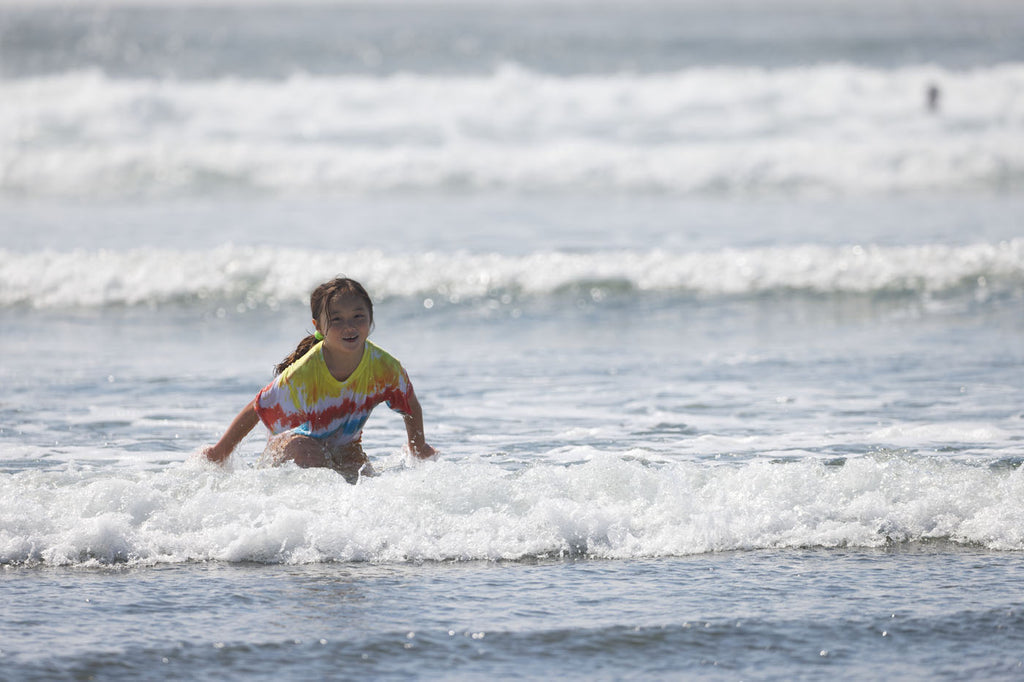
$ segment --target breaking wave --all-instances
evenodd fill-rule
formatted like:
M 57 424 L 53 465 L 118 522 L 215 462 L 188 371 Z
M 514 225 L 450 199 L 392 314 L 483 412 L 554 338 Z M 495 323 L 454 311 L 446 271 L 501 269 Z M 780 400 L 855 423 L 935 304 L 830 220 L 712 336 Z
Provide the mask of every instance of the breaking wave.
M 522 256 L 464 252 L 399 255 L 378 251 L 340 252 L 227 245 L 200 252 L 145 247 L 131 250 L 0 251 L 0 308 L 28 308 L 187 305 L 212 301 L 247 308 L 305 305 L 310 291 L 319 283 L 342 272 L 363 282 L 376 299 L 420 299 L 426 306 L 470 303 L 493 298 L 546 297 L 581 291 L 593 297 L 658 293 L 691 297 L 832 296 L 906 296 L 922 298 L 967 297 L 976 301 L 1024 297 L 1024 238 L 1009 241 L 968 245 L 860 246 L 831 247 L 814 245 L 684 252 L 658 250 L 579 253 L 547 250 Z
M 230 194 L 284 196 L 332 195 L 403 191 L 643 192 L 679 195 L 837 196 L 935 191 L 1013 191 L 1024 178 L 1024 65 L 1012 63 L 961 71 L 934 66 L 881 69 L 842 64 L 784 68 L 701 67 L 665 73 L 560 76 L 535 72 L 512 64 L 485 75 L 294 76 L 285 80 L 225 78 L 213 80 L 119 79 L 94 70 L 0 81 L 0 197 L 168 197 Z M 942 110 L 928 112 L 924 93 L 932 83 L 942 88 Z
M 608 454 L 596 454 L 572 466 L 539 464 L 514 472 L 480 461 L 440 461 L 390 472 L 352 487 L 330 471 L 287 469 L 222 471 L 191 461 L 159 471 L 97 471 L 70 465 L 59 471 L 28 471 L 0 476 L 0 564 L 101 565 L 115 563 L 149 564 L 215 560 L 298 564 L 341 561 L 514 560 L 550 557 L 637 558 L 765 548 L 872 547 L 940 540 L 1001 550 L 1024 551 L 1024 470 L 882 454 L 851 459 L 842 464 L 806 461 L 783 464 L 758 461 L 735 467 L 687 463 L 648 464 Z

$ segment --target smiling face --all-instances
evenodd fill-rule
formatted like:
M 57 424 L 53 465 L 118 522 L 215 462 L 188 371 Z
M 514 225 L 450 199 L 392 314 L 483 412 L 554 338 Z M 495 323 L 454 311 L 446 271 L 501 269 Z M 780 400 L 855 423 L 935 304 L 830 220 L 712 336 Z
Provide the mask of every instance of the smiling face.
M 372 321 L 372 313 L 361 296 L 355 294 L 347 293 L 335 296 L 328 302 L 325 313 L 320 320 L 314 320 L 314 324 L 325 337 L 325 345 L 335 351 L 346 353 L 362 352 L 364 344 L 370 332 Z

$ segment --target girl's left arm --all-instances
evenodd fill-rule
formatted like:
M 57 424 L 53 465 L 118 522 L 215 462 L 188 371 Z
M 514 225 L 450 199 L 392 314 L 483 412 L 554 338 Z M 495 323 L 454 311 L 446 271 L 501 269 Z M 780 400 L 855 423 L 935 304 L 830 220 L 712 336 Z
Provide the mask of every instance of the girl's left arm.
M 404 416 L 409 448 L 413 455 L 422 459 L 429 458 L 437 453 L 425 440 L 424 428 L 421 405 L 413 392 L 409 400 L 410 413 Z

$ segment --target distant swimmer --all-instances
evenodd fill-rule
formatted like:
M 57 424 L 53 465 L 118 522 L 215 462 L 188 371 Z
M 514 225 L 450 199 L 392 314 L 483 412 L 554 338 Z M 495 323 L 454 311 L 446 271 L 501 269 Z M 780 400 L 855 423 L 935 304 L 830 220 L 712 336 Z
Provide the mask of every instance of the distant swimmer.
M 936 113 L 939 111 L 941 103 L 941 91 L 937 84 L 931 83 L 928 87 L 926 93 L 927 108 L 929 112 Z
M 304 338 L 295 351 L 276 367 L 277 378 L 268 385 L 239 413 L 217 444 L 204 448 L 203 453 L 211 462 L 224 462 L 239 442 L 262 420 L 271 433 L 262 461 L 274 466 L 290 461 L 301 467 L 327 467 L 341 473 L 350 484 L 374 472 L 361 446 L 361 434 L 371 410 L 382 401 L 404 416 L 410 454 L 422 459 L 436 455 L 435 450 L 425 441 L 422 411 L 407 373 L 398 361 L 367 339 L 373 325 L 373 304 L 365 289 L 356 280 L 337 278 L 321 285 L 312 292 L 310 303 L 315 333 Z

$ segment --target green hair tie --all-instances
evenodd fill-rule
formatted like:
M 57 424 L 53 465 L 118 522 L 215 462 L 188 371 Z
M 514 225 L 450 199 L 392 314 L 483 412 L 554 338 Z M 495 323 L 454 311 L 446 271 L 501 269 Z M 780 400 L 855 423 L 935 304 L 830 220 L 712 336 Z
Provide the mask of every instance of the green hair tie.
M 322 334 L 319 330 L 315 332 L 314 337 L 317 341 L 322 341 L 324 338 L 323 334 Z

